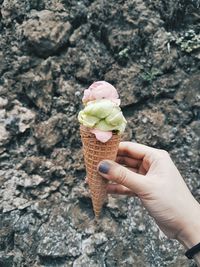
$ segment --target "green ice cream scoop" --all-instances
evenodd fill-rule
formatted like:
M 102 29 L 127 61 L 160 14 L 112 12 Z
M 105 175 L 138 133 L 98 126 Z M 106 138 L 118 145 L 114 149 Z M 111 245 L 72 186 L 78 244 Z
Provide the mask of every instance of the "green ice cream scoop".
M 120 133 L 123 133 L 125 129 L 127 123 L 123 115 L 119 106 L 115 103 L 107 99 L 100 99 L 102 100 L 97 100 L 88 102 L 83 110 L 80 111 L 78 117 L 79 122 L 85 126 L 90 128 L 97 129 L 103 131 L 116 131 Z

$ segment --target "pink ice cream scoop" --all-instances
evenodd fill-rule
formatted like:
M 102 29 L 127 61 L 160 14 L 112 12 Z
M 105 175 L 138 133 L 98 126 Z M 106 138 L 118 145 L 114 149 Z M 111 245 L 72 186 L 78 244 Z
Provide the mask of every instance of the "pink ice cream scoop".
M 113 86 L 109 83 L 105 81 L 97 81 L 99 82 L 94 82 L 88 89 L 84 90 L 84 95 L 82 101 L 85 103 L 90 102 L 88 101 L 103 99 L 108 99 L 114 102 L 118 105 L 120 105 L 120 100 L 117 91 L 114 86 Z

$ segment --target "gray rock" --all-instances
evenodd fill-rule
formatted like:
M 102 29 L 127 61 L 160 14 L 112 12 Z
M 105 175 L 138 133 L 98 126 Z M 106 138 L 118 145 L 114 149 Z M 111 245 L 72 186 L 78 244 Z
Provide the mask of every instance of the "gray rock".
M 85 254 L 90 255 L 88 256 L 94 255 L 96 250 L 95 247 L 97 247 L 103 244 L 108 240 L 105 234 L 106 233 L 97 233 L 93 235 L 87 239 L 83 240 L 82 245 L 82 252 Z
M 77 43 L 88 34 L 89 30 L 87 26 L 85 25 L 81 25 L 80 27 L 75 30 L 74 31 L 70 37 L 69 40 L 71 45 L 75 45 Z
M 45 112 L 47 112 L 51 109 L 52 103 L 53 86 L 52 81 L 51 65 L 50 61 L 46 60 L 44 61 L 43 61 L 41 65 L 38 65 L 33 71 L 32 69 L 26 72 L 25 74 L 19 75 L 18 79 L 20 84 L 19 85 L 21 91 L 26 94 L 26 95 L 34 107 L 35 106 Z
M 13 1 L 6 0 L 2 2 L 1 12 L 4 23 L 8 24 L 12 22 L 11 21 L 15 19 L 19 19 L 21 15 L 22 16 L 25 15 L 30 9 L 30 2 L 32 1 L 28 1 L 26 0 L 22 2 L 19 2 L 15 0 Z
M 133 64 L 130 68 L 119 68 L 119 66 L 115 65 L 114 65 L 110 71 L 106 73 L 105 79 L 108 81 L 115 81 L 115 85 L 117 89 L 119 92 L 121 100 L 121 105 L 122 107 L 127 105 L 134 104 L 140 101 L 140 97 L 139 93 L 140 91 L 138 85 L 138 77 L 141 71 L 141 66 L 137 64 Z M 117 79 L 118 74 L 122 77 L 121 79 Z
M 5 145 L 8 141 L 9 143 L 10 138 L 10 134 L 6 129 L 5 120 L 4 123 L 2 119 L 0 122 L 0 146 L 1 146 Z
M 9 250 L 13 249 L 13 239 L 14 233 L 12 228 L 8 226 L 6 227 L 1 226 L 0 235 L 0 247 L 1 251 L 6 249 Z
M 185 93 L 185 99 L 191 107 L 195 108 L 196 107 L 199 111 L 200 107 L 200 89 L 199 87 L 200 79 L 199 77 L 200 73 L 198 73 L 191 78 L 186 81 L 184 85 Z M 187 89 L 190 88 L 190 90 Z
M 39 247 L 38 245 L 37 251 L 38 255 L 43 256 L 47 256 L 52 258 L 68 256 L 71 257 L 76 257 L 80 255 L 81 249 L 81 234 L 76 232 L 72 227 L 70 227 L 68 222 L 64 220 L 63 216 L 59 216 L 52 218 L 52 220 L 47 224 L 42 226 L 39 231 L 38 234 L 40 238 Z M 58 230 L 57 225 L 59 225 L 59 229 Z
M 38 175 L 32 175 L 30 178 L 28 175 L 28 177 L 24 179 L 19 181 L 18 183 L 17 181 L 17 184 L 26 188 L 36 187 L 43 182 L 44 182 L 44 179 Z
M 48 10 L 43 10 L 39 12 L 32 12 L 30 18 L 25 22 L 24 22 L 20 28 L 24 37 L 27 39 L 27 43 L 36 54 L 42 57 L 46 57 L 52 55 L 58 51 L 58 49 L 67 44 L 71 31 L 71 24 L 66 20 L 67 16 L 65 17 Z
M 2 179 L 2 184 L 0 188 L 1 196 L 0 209 L 2 209 L 4 213 L 10 211 L 17 209 L 23 210 L 24 209 L 28 207 L 32 204 L 32 200 L 26 198 L 22 196 L 21 196 L 19 191 L 17 191 L 17 186 L 21 184 L 26 179 L 28 179 L 27 175 L 22 171 L 20 171 L 10 170 L 9 172 L 3 171 L 0 173 L 1 181 Z
M 15 135 L 16 133 L 16 126 L 17 128 L 17 132 L 21 133 L 25 132 L 26 129 L 31 128 L 34 122 L 35 118 L 35 113 L 27 108 L 22 106 L 22 105 L 19 101 L 15 101 L 13 102 L 14 106 L 13 109 L 6 114 L 7 118 L 5 122 L 6 123 L 6 127 L 12 131 L 15 131 Z M 11 125 L 14 123 L 18 125 L 15 125 L 15 129 L 12 129 L 13 126 Z
M 126 217 L 127 215 L 127 198 L 125 197 L 120 197 L 116 198 L 116 197 L 109 196 L 108 199 L 107 207 L 111 213 L 115 218 Z
M 6 256 L 1 253 L 0 254 L 0 265 L 6 267 L 12 267 L 13 265 L 13 258 L 14 258 L 12 254 L 8 255 L 6 255 Z
M 73 266 L 74 267 L 82 267 L 86 266 L 91 267 L 99 267 L 99 263 L 98 263 L 91 259 L 86 255 L 83 255 L 81 256 L 74 261 Z
M 7 107 L 8 101 L 8 100 L 9 99 L 5 98 L 0 97 L 0 109 L 3 109 L 6 105 Z
M 57 143 L 61 141 L 63 137 L 62 132 L 62 126 L 63 124 L 67 119 L 66 115 L 59 113 L 61 114 L 58 114 L 48 120 L 41 123 L 35 127 L 35 136 L 38 140 L 41 147 L 45 149 L 50 149 L 54 147 Z

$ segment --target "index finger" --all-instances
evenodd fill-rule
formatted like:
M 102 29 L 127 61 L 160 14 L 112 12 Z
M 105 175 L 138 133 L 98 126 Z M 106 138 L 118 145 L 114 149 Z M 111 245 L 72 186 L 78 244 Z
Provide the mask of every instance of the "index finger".
M 140 144 L 131 142 L 120 142 L 118 150 L 118 156 L 126 156 L 133 157 L 133 158 L 141 160 L 142 159 L 146 156 L 148 156 L 155 152 L 157 149 Z

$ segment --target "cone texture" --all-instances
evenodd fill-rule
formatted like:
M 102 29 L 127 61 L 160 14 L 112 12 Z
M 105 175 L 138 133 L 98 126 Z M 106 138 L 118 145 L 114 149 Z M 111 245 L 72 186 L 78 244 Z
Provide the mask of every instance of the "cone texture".
M 105 143 L 100 142 L 96 139 L 95 135 L 90 132 L 89 129 L 81 125 L 80 130 L 81 137 L 83 145 L 84 160 L 85 162 L 87 177 L 92 199 L 93 208 L 96 218 L 98 218 L 107 195 L 106 188 L 108 181 L 98 174 L 97 170 L 97 166 L 100 161 L 104 159 L 115 160 L 116 158 L 118 148 L 120 140 L 120 135 L 114 134 L 110 140 Z

